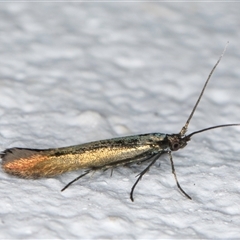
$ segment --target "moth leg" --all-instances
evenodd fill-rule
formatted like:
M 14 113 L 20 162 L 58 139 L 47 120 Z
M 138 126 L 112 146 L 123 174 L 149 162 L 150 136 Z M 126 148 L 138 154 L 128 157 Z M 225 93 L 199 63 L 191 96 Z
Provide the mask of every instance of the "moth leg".
M 92 169 L 88 169 L 90 170 L 87 170 L 81 175 L 76 178 L 67 184 L 61 191 L 64 191 L 66 189 L 75 182 L 86 175 L 92 171 Z
M 193 199 L 181 188 L 181 187 L 178 181 L 177 176 L 176 174 L 174 165 L 172 156 L 171 151 L 168 151 L 168 154 L 170 158 L 172 170 L 172 172 L 174 176 L 177 186 L 184 195 L 191 200 Z
M 132 187 L 130 194 L 130 198 L 132 202 L 134 201 L 133 194 L 135 188 L 138 183 L 141 179 L 142 177 L 150 168 L 163 153 L 159 153 L 161 154 L 156 154 L 145 160 L 152 160 L 150 164 L 141 172 L 137 175 L 138 177 L 136 181 Z

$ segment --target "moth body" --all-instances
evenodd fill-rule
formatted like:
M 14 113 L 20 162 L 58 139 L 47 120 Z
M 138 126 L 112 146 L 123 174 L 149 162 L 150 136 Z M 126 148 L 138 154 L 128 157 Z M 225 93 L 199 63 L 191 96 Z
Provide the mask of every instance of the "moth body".
M 168 138 L 166 134 L 156 133 L 146 134 L 125 137 L 115 138 L 107 140 L 102 140 L 68 147 L 49 149 L 39 149 L 13 148 L 7 149 L 1 154 L 2 162 L 2 167 L 4 171 L 10 174 L 25 178 L 30 178 L 51 177 L 70 171 L 81 169 L 95 169 L 106 168 L 118 165 L 123 165 L 134 162 L 142 161 L 150 156 L 165 150 L 169 147 Z

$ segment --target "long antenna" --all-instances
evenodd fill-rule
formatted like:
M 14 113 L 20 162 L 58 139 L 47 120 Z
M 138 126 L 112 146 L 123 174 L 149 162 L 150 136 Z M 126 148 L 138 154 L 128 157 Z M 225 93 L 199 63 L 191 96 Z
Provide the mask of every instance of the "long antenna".
M 240 126 L 240 124 L 235 123 L 233 124 L 228 124 L 218 125 L 206 128 L 193 132 L 186 136 L 187 139 L 190 139 L 193 135 L 203 132 L 214 129 L 219 128 L 225 127 L 236 126 Z
M 216 63 L 212 69 L 206 81 L 202 90 L 194 107 L 190 115 L 185 124 L 181 130 L 179 134 L 183 137 L 187 131 L 188 127 L 188 126 L 199 103 L 205 90 L 208 83 L 214 71 L 221 60 L 225 52 L 229 42 L 228 41 L 221 55 Z

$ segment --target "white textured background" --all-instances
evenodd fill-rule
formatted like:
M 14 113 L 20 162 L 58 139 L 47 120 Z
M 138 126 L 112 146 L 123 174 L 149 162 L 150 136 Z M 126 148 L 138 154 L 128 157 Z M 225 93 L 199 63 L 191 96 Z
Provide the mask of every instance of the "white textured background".
M 0 132 L 1 150 L 11 147 L 46 148 L 73 145 L 95 140 L 127 135 L 152 132 L 177 133 L 185 122 L 209 73 L 222 51 L 227 41 L 230 41 L 226 54 L 216 71 L 201 103 L 190 125 L 189 132 L 218 124 L 240 122 L 239 110 L 240 104 L 240 3 L 235 3 L 124 3 L 17 3 L 0 3 Z M 61 194 L 60 189 L 81 172 L 74 172 L 53 178 L 36 180 L 25 180 L 7 175 L 1 169 L 0 176 L 0 238 L 17 238 L 22 239 L 45 238 L 95 238 L 118 239 L 195 238 L 236 238 L 240 236 L 240 148 L 239 144 L 240 128 L 234 127 L 211 131 L 195 136 L 186 148 L 173 154 L 176 169 L 181 185 L 192 197 L 191 201 L 182 196 L 176 186 L 167 156 L 160 159 L 161 165 L 157 164 L 146 174 L 136 189 L 134 204 L 129 199 L 130 189 L 135 180 L 135 175 L 142 170 L 144 166 L 129 168 L 117 168 L 111 178 L 109 172 L 97 172 L 91 177 L 86 176 Z

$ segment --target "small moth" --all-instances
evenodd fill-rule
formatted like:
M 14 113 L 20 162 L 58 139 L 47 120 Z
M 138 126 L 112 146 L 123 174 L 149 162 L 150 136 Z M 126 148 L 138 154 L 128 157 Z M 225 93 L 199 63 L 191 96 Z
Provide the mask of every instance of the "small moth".
M 162 154 L 168 154 L 170 159 L 172 171 L 178 188 L 188 199 L 192 198 L 183 190 L 178 181 L 174 166 L 173 160 L 171 152 L 184 148 L 194 135 L 213 129 L 217 128 L 233 126 L 239 126 L 240 124 L 228 124 L 213 126 L 196 131 L 186 135 L 189 123 L 201 99 L 207 85 L 215 69 L 221 60 L 226 50 L 227 44 L 220 57 L 212 69 L 194 106 L 189 117 L 179 133 L 174 134 L 156 133 L 152 133 L 115 138 L 107 140 L 103 140 L 67 147 L 47 149 L 12 148 L 4 150 L 0 155 L 2 159 L 2 167 L 5 172 L 9 174 L 24 178 L 33 178 L 52 177 L 70 171 L 81 169 L 85 169 L 85 172 L 67 184 L 62 190 L 63 191 L 73 183 L 89 173 L 96 170 L 104 170 L 133 163 L 140 163 L 149 162 L 148 166 L 140 173 L 130 192 L 130 199 L 134 202 L 133 193 L 135 188 L 143 176 L 160 157 Z

